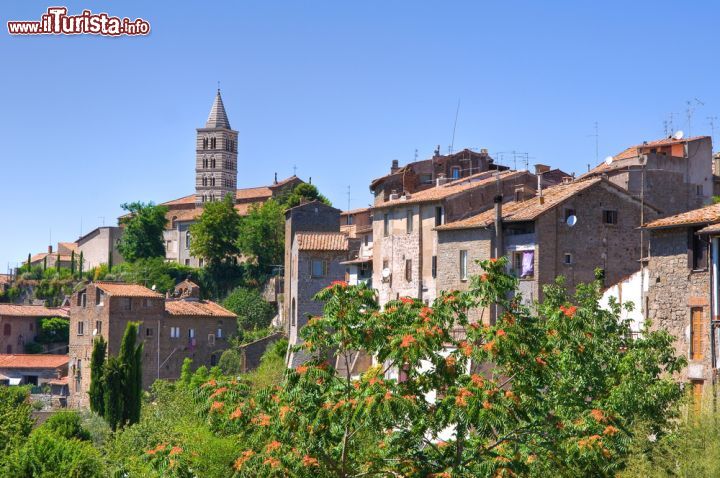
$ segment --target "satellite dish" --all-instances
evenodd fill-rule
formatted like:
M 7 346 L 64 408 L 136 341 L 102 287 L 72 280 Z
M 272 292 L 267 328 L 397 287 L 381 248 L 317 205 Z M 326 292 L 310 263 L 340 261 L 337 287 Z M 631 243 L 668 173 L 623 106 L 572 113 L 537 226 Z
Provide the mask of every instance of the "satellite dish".
M 156 284 L 152 285 L 151 290 L 155 291 L 156 289 L 156 285 L 154 285 Z
M 387 279 L 388 278 L 389 278 L 391 274 L 391 270 L 388 268 L 384 268 L 381 273 L 383 278 Z
M 681 130 L 679 130 L 673 134 L 673 138 L 676 140 L 679 140 L 683 138 L 684 136 L 684 132 Z
M 607 156 L 604 161 L 604 163 L 608 166 L 610 166 L 612 163 L 614 159 L 613 156 Z
M 92 336 L 96 336 L 97 334 L 97 329 L 93 329 Z
M 567 218 L 566 223 L 567 225 L 571 227 L 577 224 L 577 218 L 575 215 L 571 215 Z

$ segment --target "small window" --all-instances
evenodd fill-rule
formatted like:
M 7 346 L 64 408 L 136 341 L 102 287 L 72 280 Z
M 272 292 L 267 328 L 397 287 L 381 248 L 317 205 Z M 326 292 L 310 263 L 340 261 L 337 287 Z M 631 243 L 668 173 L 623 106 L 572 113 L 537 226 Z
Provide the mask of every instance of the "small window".
M 190 266 L 190 259 L 185 259 L 184 261 L 184 265 L 186 266 Z
M 202 268 L 204 267 L 204 260 L 203 258 L 199 258 L 199 267 Z
M 215 335 L 213 334 L 208 334 L 208 344 L 210 345 L 214 345 L 215 343 Z
M 210 365 L 213 366 L 217 365 L 218 362 L 218 358 L 216 354 L 212 354 L 210 358 Z
M 77 335 L 80 336 L 84 335 L 84 321 L 79 321 L 77 327 Z
M 222 328 L 218 328 L 216 333 L 216 337 L 219 339 L 223 338 L 223 333 Z
M 413 217 L 414 215 L 412 210 L 407 210 L 406 215 L 406 234 L 407 232 L 409 234 L 413 232 Z
M 87 307 L 87 297 L 86 292 L 81 292 L 79 298 L 80 305 L 84 308 Z
M 152 337 L 153 335 L 153 329 L 151 328 L 145 328 L 146 334 L 145 332 L 146 337 Z
M 12 354 L 12 345 L 8 344 L 6 348 L 6 353 L 8 354 Z
M 346 217 L 346 225 L 353 225 L 354 221 L 354 216 L 350 214 L 349 213 Z
M 389 215 L 390 214 L 386 213 L 383 216 L 383 234 L 386 238 L 389 235 L 390 223 Z
M 97 320 L 95 324 L 95 334 L 100 335 L 102 332 L 102 322 L 101 320 Z
M 703 196 L 703 185 L 699 184 L 701 185 L 696 185 L 696 195 L 699 196 Z
M 126 298 L 121 298 L 120 301 L 121 310 L 128 311 L 132 310 L 132 303 L 131 298 L 124 297 Z
M 444 223 L 444 219 L 443 208 L 439 206 L 438 205 L 435 209 L 435 226 L 439 226 L 443 224 Z
M 291 325 L 293 328 L 296 324 L 297 312 L 296 301 L 294 297 L 292 300 L 290 315 L 291 313 Z
M 690 360 L 696 361 L 697 360 L 703 360 L 704 356 L 703 344 L 705 333 L 705 324 L 703 315 L 703 308 L 699 307 L 695 307 L 691 309 L 690 344 Z
M 467 250 L 461 250 L 459 256 L 459 267 L 460 279 L 464 281 L 467 280 L 467 272 L 468 274 L 467 261 L 468 257 L 467 254 Z
M 512 254 L 512 265 L 514 273 L 518 278 L 529 279 L 533 278 L 534 274 L 534 251 L 519 251 Z
M 185 245 L 186 249 L 188 249 L 190 248 L 191 240 L 191 234 L 189 230 L 187 230 L 185 234 Z
M 571 265 L 573 262 L 572 254 L 570 253 L 565 253 L 564 256 L 564 264 L 567 265 Z
M 170 330 L 170 337 L 173 338 L 179 338 L 180 336 L 180 328 L 178 327 L 171 327 Z
M 327 261 L 319 260 L 311 260 L 311 277 L 325 277 L 327 274 Z
M 367 246 L 369 245 L 369 235 L 365 234 L 367 235 L 364 235 L 364 245 Z
M 151 300 L 148 298 L 144 298 L 143 301 L 142 306 L 143 304 L 143 308 L 147 308 L 151 307 Z
M 430 174 L 421 174 L 420 176 L 420 180 L 421 184 L 431 184 L 432 182 L 432 175 Z
M 618 216 L 617 211 L 613 210 L 604 210 L 603 213 L 603 220 L 604 224 L 613 225 L 617 224 Z
M 707 270 L 708 245 L 701 236 L 697 234 L 700 228 L 692 228 L 688 230 L 688 263 L 692 270 Z
M 216 139 L 214 136 L 210 141 L 210 148 L 212 149 L 216 149 Z M 213 166 L 214 168 L 214 165 Z
M 194 339 L 195 337 L 195 330 L 193 328 L 189 328 L 191 329 L 188 329 L 188 338 L 190 339 Z
M 451 168 L 451 178 L 454 179 L 459 179 L 460 177 L 460 167 L 456 166 L 455 166 Z
M 431 272 L 432 278 L 436 278 L 437 276 L 437 256 L 435 255 L 433 255 L 431 259 Z
M 408 283 L 412 280 L 412 260 L 410 259 L 406 259 L 405 264 L 405 279 Z
M 101 306 L 105 305 L 104 304 L 104 292 L 101 290 L 96 288 L 96 305 Z
M 211 168 L 216 168 L 216 160 L 215 158 L 211 158 L 210 165 L 211 163 Z M 213 140 L 214 142 L 214 139 Z

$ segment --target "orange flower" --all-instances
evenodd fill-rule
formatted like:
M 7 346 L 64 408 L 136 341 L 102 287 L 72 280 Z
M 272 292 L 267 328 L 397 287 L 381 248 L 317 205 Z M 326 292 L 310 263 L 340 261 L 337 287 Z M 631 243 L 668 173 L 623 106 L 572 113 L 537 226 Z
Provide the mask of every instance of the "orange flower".
M 482 405 L 484 409 L 488 410 L 492 408 L 492 404 L 488 401 L 487 400 L 483 401 Z
M 463 407 L 467 406 L 467 401 L 466 399 L 474 395 L 467 388 L 462 388 L 458 391 L 458 395 L 456 397 L 455 402 L 457 406 Z
M 279 415 L 281 420 L 284 420 L 286 416 L 292 409 L 290 406 L 284 405 L 285 406 L 281 406 L 279 410 Z
M 219 401 L 214 401 L 211 406 L 210 409 L 211 412 L 218 412 L 222 411 L 223 407 L 224 407 L 224 403 Z
M 612 436 L 618 433 L 619 431 L 619 429 L 611 425 L 607 425 L 603 432 L 604 435 Z
M 403 336 L 402 341 L 400 345 L 401 348 L 405 348 L 409 347 L 412 343 L 416 342 L 416 339 L 411 335 L 408 334 Z
M 457 361 L 455 357 L 451 355 L 445 359 L 446 365 L 446 366 L 450 368 L 455 366 Z
M 547 335 L 552 337 L 557 336 L 558 333 L 557 330 L 552 329 L 547 331 Z
M 221 387 L 217 389 L 208 397 L 211 399 L 212 399 L 228 390 L 228 388 L 226 387 Z
M 279 459 L 271 457 L 268 458 L 267 458 L 263 461 L 263 465 L 268 465 L 272 468 L 276 468 L 280 463 Z
M 253 423 L 254 423 L 260 426 L 269 426 L 271 421 L 271 417 L 267 414 L 261 413 L 261 414 L 257 416 L 253 419 Z
M 543 359 L 540 357 L 536 357 L 535 360 L 536 363 L 544 367 L 545 366 L 547 366 L 547 362 Z
M 473 374 L 470 378 L 472 383 L 476 386 L 478 387 L 482 387 L 484 385 L 484 381 L 483 377 L 477 374 Z
M 276 450 L 280 448 L 282 445 L 279 441 L 275 440 L 271 442 L 266 446 L 266 453 L 271 453 Z
M 246 462 L 254 455 L 254 451 L 250 450 L 247 450 L 243 452 L 241 456 L 237 458 L 234 464 L 234 468 L 239 471 L 245 463 Z
M 318 460 L 315 458 L 305 455 L 303 458 L 303 465 L 306 467 L 314 466 L 318 466 Z
M 303 365 L 299 365 L 296 369 L 297 373 L 301 374 L 301 375 L 307 372 L 308 368 L 307 366 Z
M 403 304 L 413 304 L 414 302 L 414 300 L 412 298 L 408 297 L 401 297 L 400 300 Z
M 570 307 L 561 306 L 560 309 L 564 314 L 566 317 L 571 318 L 575 315 L 577 308 L 576 306 L 568 306 Z
M 495 342 L 496 341 L 492 340 L 483 345 L 484 350 L 489 351 L 487 352 L 493 353 L 496 351 L 496 347 Z
M 389 391 L 387 391 L 384 395 L 384 399 L 386 400 L 390 400 L 392 397 L 392 393 Z
M 496 334 L 498 337 L 502 337 L 507 335 L 505 331 L 502 329 L 498 329 L 496 333 Z
M 178 446 L 175 446 L 170 450 L 169 455 L 172 456 L 182 453 L 182 448 Z
M 242 415 L 242 411 L 239 406 L 229 415 L 229 419 L 231 420 L 234 420 L 240 418 Z
M 455 296 L 453 295 L 447 295 L 449 296 L 445 297 L 443 302 L 445 303 L 449 303 L 455 301 Z
M 463 355 L 467 356 L 465 357 L 470 357 L 472 354 L 473 350 L 473 346 L 466 341 L 462 341 L 459 345 L 462 351 Z
M 215 379 L 211 379 L 203 384 L 201 387 L 214 387 L 218 384 L 217 383 Z
M 488 277 L 488 274 L 487 273 L 483 273 L 480 277 L 480 281 L 487 281 Z
M 347 288 L 348 285 L 347 282 L 337 280 L 337 281 L 330 282 L 332 283 L 326 288 L 333 288 L 334 286 L 338 286 L 341 288 Z
M 605 415 L 602 410 L 596 409 L 592 409 L 594 410 L 591 410 L 590 414 L 597 422 L 601 423 L 606 421 L 606 419 Z

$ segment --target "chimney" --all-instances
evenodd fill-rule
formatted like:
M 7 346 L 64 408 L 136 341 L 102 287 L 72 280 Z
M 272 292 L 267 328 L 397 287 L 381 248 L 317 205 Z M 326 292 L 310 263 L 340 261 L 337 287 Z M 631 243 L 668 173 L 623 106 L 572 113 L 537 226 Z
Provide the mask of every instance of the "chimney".
M 48 248 L 48 254 L 52 254 L 53 250 L 53 249 L 52 245 L 49 245 Z
M 534 166 L 536 175 L 539 175 L 546 172 L 550 170 L 550 167 L 546 165 L 542 164 L 535 164 Z
M 274 175 L 274 184 L 277 184 L 278 183 L 277 176 L 277 172 L 275 172 Z
M 391 170 L 390 169 L 392 175 L 393 174 L 399 169 L 399 162 L 397 159 L 393 159 L 392 161 Z
M 480 154 L 484 156 L 487 156 L 488 154 L 488 150 L 486 148 L 482 148 L 480 151 Z
M 447 182 L 447 178 L 446 178 L 444 173 L 438 173 L 436 180 L 436 186 L 440 186 L 446 183 Z

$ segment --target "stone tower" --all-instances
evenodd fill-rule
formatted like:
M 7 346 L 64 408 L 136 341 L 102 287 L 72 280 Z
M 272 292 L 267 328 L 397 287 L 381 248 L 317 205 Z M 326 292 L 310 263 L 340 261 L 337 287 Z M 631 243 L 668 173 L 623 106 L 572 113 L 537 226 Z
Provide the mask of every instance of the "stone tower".
M 207 121 L 205 127 L 197 129 L 196 160 L 196 204 L 201 205 L 206 202 L 222 200 L 229 193 L 235 198 L 237 183 L 237 146 L 238 132 L 232 130 L 222 101 L 220 90 L 218 90 Z

